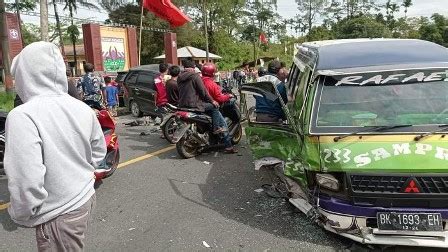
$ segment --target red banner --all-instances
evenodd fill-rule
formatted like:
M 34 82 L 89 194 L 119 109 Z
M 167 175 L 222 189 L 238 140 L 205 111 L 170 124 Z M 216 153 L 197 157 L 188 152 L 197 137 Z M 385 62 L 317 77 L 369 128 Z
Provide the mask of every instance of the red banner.
M 160 18 L 165 20 L 169 22 L 172 27 L 178 27 L 183 25 L 192 20 L 180 10 L 173 4 L 172 5 L 171 0 L 143 0 L 143 7 L 153 13 Z
M 264 33 L 260 33 L 259 38 L 260 42 L 266 44 L 268 44 L 268 41 L 265 34 Z

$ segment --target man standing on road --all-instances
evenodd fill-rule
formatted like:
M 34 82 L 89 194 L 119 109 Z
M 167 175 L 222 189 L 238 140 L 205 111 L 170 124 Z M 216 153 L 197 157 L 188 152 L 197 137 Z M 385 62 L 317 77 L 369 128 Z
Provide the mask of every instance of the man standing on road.
M 6 125 L 6 148 L 4 162 L 5 171 L 8 179 L 8 187 L 10 194 L 10 205 L 8 210 L 12 220 L 21 225 L 28 227 L 35 227 L 38 251 L 83 251 L 85 232 L 95 199 L 94 179 L 94 170 L 104 159 L 106 152 L 105 142 L 101 127 L 92 109 L 82 102 L 67 94 L 67 82 L 65 65 L 58 47 L 49 42 L 36 42 L 24 48 L 20 54 L 15 57 L 12 63 L 11 71 L 15 79 L 16 90 L 24 104 L 12 110 L 8 115 Z

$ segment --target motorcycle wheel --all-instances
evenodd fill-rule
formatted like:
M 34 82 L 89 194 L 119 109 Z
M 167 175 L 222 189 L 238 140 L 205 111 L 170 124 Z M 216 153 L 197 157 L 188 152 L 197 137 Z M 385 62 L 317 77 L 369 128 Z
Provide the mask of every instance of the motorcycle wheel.
M 199 149 L 198 151 L 199 145 L 191 140 L 188 136 L 184 136 L 176 143 L 176 147 L 177 151 L 182 158 L 187 159 L 192 158 L 200 154 Z
M 173 137 L 175 132 L 177 128 L 176 118 L 173 115 L 162 127 L 162 131 L 165 138 L 169 143 L 174 144 L 175 142 Z
M 142 117 L 143 115 L 143 114 L 140 109 L 139 106 L 136 101 L 132 100 L 134 101 L 131 101 L 130 106 L 130 110 L 133 116 L 136 117 Z
M 238 127 L 235 132 L 232 136 L 232 137 L 231 141 L 233 145 L 237 145 L 239 143 L 242 138 L 243 133 L 243 129 L 241 124 L 240 124 L 236 127 Z
M 111 170 L 106 174 L 104 178 L 107 178 L 113 175 L 113 174 L 117 169 L 119 162 L 120 158 L 120 154 L 119 150 L 117 150 L 117 154 L 116 152 L 114 163 Z

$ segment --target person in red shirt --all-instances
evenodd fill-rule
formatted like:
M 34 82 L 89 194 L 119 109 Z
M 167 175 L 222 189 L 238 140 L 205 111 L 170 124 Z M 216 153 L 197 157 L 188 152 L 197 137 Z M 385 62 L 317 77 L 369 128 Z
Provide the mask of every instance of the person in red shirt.
M 160 118 L 160 122 L 156 120 L 155 125 L 159 124 L 163 121 L 163 117 L 166 112 L 166 108 L 165 107 L 168 102 L 167 92 L 166 87 L 165 78 L 168 72 L 168 64 L 162 62 L 159 66 L 159 72 L 160 72 L 159 76 L 155 78 L 155 85 L 156 97 L 155 97 L 157 109 L 156 111 L 158 115 L 158 118 Z
M 214 80 L 214 75 L 216 71 L 216 66 L 212 63 L 205 63 L 202 67 L 201 72 L 203 77 L 201 77 L 205 87 L 211 98 L 221 106 L 225 103 L 230 101 L 232 96 L 228 94 L 223 94 L 221 88 Z M 224 151 L 226 153 L 230 153 L 230 154 L 239 152 L 233 147 L 228 131 L 224 132 L 224 143 L 226 147 Z M 224 120 L 225 128 L 229 128 L 227 124 Z
M 222 93 L 222 89 L 214 80 L 214 74 L 216 71 L 216 66 L 212 63 L 208 63 L 204 64 L 201 71 L 202 71 L 202 79 L 205 86 L 209 94 L 212 98 L 214 100 L 220 104 L 221 105 L 229 101 L 233 96 L 229 94 L 224 94 Z
M 168 65 L 165 63 L 163 63 L 159 65 L 159 70 L 160 74 L 155 80 L 155 88 L 157 93 L 156 98 L 156 106 L 159 108 L 165 106 L 168 102 L 167 94 L 166 90 L 165 81 L 165 76 L 168 72 Z

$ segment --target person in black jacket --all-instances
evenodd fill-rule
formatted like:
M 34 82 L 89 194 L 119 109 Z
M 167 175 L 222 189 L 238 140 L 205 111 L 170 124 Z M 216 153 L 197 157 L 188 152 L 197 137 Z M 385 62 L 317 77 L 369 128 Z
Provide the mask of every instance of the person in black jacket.
M 191 108 L 205 112 L 212 117 L 214 134 L 224 133 L 224 141 L 226 146 L 225 153 L 234 153 L 238 152 L 232 146 L 228 132 L 227 124 L 219 110 L 219 103 L 211 98 L 207 91 L 199 74 L 195 72 L 195 65 L 193 61 L 189 60 L 183 60 L 182 63 L 184 67 L 185 71 L 180 74 L 177 80 L 179 95 L 178 104 L 180 108 Z

